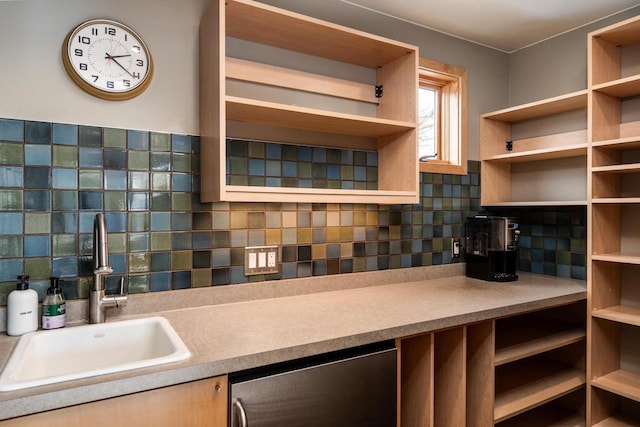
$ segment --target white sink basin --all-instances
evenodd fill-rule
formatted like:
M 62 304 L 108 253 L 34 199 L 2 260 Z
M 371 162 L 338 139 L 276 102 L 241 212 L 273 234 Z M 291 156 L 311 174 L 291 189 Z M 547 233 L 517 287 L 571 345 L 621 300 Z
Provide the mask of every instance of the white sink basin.
M 168 321 L 161 317 L 146 318 L 34 332 L 23 335 L 19 340 L 0 376 L 0 391 L 9 391 L 82 378 L 158 365 L 188 359 L 191 354 Z

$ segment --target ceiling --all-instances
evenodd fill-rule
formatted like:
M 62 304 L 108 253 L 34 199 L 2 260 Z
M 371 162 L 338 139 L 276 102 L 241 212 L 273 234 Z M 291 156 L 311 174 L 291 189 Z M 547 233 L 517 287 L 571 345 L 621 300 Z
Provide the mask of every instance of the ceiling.
M 342 0 L 343 2 L 391 16 L 456 37 L 507 52 L 512 52 L 633 7 L 640 5 L 640 0 Z

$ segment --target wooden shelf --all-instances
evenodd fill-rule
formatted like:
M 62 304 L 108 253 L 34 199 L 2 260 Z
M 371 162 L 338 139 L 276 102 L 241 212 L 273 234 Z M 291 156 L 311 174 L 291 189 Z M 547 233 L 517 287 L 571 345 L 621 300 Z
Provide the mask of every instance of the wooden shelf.
M 617 322 L 635 326 L 640 326 L 640 308 L 619 305 L 611 307 L 596 310 L 592 312 L 592 316 L 598 318 Z
M 534 409 L 526 413 L 497 424 L 498 427 L 538 427 L 542 426 L 547 427 L 583 427 L 586 425 L 584 416 L 556 405 L 547 405 Z
M 623 78 L 610 82 L 594 85 L 592 89 L 597 92 L 620 98 L 624 98 L 640 94 L 640 75 L 637 75 L 629 77 Z
M 640 419 L 633 417 L 625 415 L 614 415 L 593 425 L 593 427 L 636 427 L 640 425 Z
M 480 117 L 504 122 L 516 122 L 555 114 L 574 110 L 587 108 L 587 90 L 582 90 L 576 92 L 530 103 L 484 114 Z
M 591 203 L 598 204 L 640 204 L 640 197 L 627 197 L 625 198 L 593 198 Z
M 640 35 L 640 21 L 637 17 L 633 17 L 621 22 L 616 23 L 604 28 L 595 31 L 589 34 L 588 37 L 598 38 L 607 41 L 612 44 L 620 47 L 639 42 L 640 40 L 639 33 Z
M 378 137 L 415 129 L 415 123 L 402 122 L 385 119 L 347 114 L 281 104 L 231 96 L 226 96 L 226 109 L 227 119 L 285 128 L 306 130 L 356 136 Z
M 640 163 L 635 163 L 631 164 L 618 164 L 614 165 L 593 167 L 592 170 L 593 173 L 610 174 L 627 174 L 640 173 Z
M 547 148 L 513 153 L 506 153 L 492 156 L 482 160 L 491 161 L 500 161 L 514 163 L 535 161 L 571 157 L 586 156 L 587 152 L 587 143 L 568 146 Z
M 635 149 L 640 148 L 640 136 L 632 136 L 630 137 L 613 139 L 609 140 L 595 141 L 592 143 L 592 147 L 597 148 L 605 148 L 609 149 L 620 150 Z
M 601 261 L 617 263 L 630 264 L 640 264 L 640 255 L 629 254 L 616 252 L 616 253 L 593 254 L 591 258 L 595 261 Z
M 532 376 L 536 375 L 537 379 L 526 381 L 522 384 L 501 392 L 497 391 L 494 412 L 494 419 L 496 423 L 502 421 L 576 390 L 585 384 L 585 370 L 570 367 L 560 370 L 548 371 L 548 366 L 542 367 L 538 364 L 532 364 L 531 368 L 532 372 L 520 373 L 520 375 Z M 540 370 L 540 375 L 535 371 Z
M 624 370 L 619 369 L 617 370 L 605 375 L 591 380 L 592 385 L 615 394 L 640 402 L 640 375 Z
M 515 327 L 510 330 L 505 332 L 502 337 L 496 337 L 496 351 L 494 363 L 498 366 L 531 356 L 562 347 L 585 340 L 586 334 L 584 328 L 574 328 L 552 332 L 550 332 L 548 327 L 542 327 L 542 329 L 539 324 L 528 327 Z
M 531 206 L 587 206 L 587 200 L 552 200 L 545 201 L 529 200 L 526 201 L 520 201 L 498 202 L 491 202 L 483 203 L 482 206 L 499 207 L 508 207 Z

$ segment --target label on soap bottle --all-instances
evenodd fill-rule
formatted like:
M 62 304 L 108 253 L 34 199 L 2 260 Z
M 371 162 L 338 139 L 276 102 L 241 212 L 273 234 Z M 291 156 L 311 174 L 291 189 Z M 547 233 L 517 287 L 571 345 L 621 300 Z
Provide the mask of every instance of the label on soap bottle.
M 53 329 L 57 328 L 64 327 L 66 323 L 66 307 L 65 303 L 60 304 L 42 305 L 43 312 L 42 321 L 42 325 L 43 329 Z

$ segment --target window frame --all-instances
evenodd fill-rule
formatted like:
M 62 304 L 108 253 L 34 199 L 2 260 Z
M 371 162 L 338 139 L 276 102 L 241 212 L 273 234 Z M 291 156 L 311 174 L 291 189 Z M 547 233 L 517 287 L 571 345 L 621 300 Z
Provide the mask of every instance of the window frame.
M 438 149 L 438 159 L 420 162 L 419 168 L 420 172 L 467 175 L 467 71 L 463 68 L 420 57 L 419 62 L 419 85 L 430 88 L 439 87 L 439 98 Z

